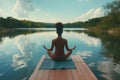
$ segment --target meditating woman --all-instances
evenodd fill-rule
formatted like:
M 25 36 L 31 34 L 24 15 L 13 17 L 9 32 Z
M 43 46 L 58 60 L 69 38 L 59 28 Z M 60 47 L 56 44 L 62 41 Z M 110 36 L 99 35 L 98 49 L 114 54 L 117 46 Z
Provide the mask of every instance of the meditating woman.
M 56 23 L 55 25 L 56 29 L 56 34 L 57 32 L 58 36 L 57 38 L 52 40 L 52 44 L 50 49 L 46 48 L 45 44 L 43 47 L 47 50 L 48 55 L 54 60 L 57 61 L 62 61 L 66 59 L 71 55 L 72 51 L 73 50 L 77 47 L 75 45 L 73 49 L 72 47 L 71 50 L 68 46 L 68 43 L 66 39 L 62 38 L 63 28 L 63 24 L 59 22 L 60 23 Z M 54 47 L 55 45 L 55 53 L 50 52 L 52 51 Z M 67 51 L 66 54 L 64 52 L 64 45 Z

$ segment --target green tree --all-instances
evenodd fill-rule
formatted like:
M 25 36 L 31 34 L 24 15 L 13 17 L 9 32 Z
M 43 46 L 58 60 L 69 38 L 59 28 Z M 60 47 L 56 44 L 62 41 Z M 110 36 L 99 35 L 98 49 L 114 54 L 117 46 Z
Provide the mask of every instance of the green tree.
M 114 25 L 119 24 L 120 24 L 119 21 L 120 23 L 120 0 L 114 0 L 113 2 L 107 3 L 105 6 L 104 4 L 105 12 L 107 15 L 106 20 L 105 20 L 108 24 L 108 22 L 112 24 L 116 24 Z

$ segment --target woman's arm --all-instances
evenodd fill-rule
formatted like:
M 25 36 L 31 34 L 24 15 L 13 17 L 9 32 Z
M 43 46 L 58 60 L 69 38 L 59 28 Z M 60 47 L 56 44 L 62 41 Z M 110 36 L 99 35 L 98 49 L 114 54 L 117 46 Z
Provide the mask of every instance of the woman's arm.
M 66 50 L 71 50 L 71 51 L 75 49 L 76 47 L 75 45 L 74 47 L 70 49 L 68 46 L 68 44 L 67 40 L 65 40 L 65 44 Z
M 54 47 L 54 41 L 52 40 L 51 48 L 47 48 L 44 44 L 43 47 L 48 51 L 52 51 Z

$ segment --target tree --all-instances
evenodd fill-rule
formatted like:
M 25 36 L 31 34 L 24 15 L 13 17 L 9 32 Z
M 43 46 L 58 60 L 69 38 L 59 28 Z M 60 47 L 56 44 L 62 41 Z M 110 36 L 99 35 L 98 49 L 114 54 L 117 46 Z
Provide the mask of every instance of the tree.
M 104 5 L 105 11 L 108 17 L 107 16 L 108 20 L 105 21 L 110 22 L 113 24 L 120 24 L 119 22 L 120 20 L 120 0 L 114 0 L 113 2 L 107 3 L 108 4 Z

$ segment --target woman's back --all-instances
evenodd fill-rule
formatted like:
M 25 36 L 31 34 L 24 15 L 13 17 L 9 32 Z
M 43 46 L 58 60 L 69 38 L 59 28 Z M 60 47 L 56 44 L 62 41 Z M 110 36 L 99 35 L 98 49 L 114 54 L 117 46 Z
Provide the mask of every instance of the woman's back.
M 55 54 L 56 58 L 58 56 L 64 56 L 65 54 L 64 55 L 64 50 L 65 42 L 66 40 L 60 37 L 57 37 L 57 38 L 53 40 L 53 42 L 55 46 Z

